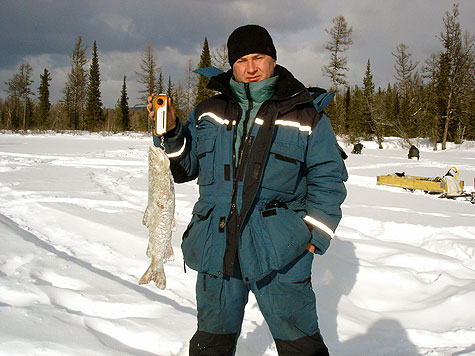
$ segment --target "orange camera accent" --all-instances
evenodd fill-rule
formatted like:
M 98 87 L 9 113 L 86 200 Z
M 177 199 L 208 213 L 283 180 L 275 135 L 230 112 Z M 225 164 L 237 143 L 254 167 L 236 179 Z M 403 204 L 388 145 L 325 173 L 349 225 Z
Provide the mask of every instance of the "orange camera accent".
M 161 94 L 154 98 L 152 102 L 153 106 L 154 114 L 154 126 L 153 133 L 157 136 L 161 136 L 166 133 L 167 115 L 167 95 Z

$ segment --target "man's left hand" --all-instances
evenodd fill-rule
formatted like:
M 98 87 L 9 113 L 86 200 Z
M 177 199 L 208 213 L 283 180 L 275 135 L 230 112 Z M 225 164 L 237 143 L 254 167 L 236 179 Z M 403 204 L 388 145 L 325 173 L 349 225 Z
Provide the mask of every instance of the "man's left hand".
M 315 253 L 316 248 L 315 245 L 314 245 L 310 243 L 308 243 L 307 248 L 308 251 L 312 253 Z

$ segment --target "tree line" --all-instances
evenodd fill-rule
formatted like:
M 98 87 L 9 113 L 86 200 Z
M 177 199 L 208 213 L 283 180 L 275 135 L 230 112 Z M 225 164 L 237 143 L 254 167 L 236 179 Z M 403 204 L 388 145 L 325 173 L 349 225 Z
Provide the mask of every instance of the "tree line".
M 322 70 L 332 81 L 336 96 L 327 111 L 330 115 L 336 133 L 347 137 L 348 141 L 352 143 L 362 140 L 376 138 L 381 149 L 384 137 L 391 136 L 402 137 L 410 146 L 412 138 L 424 137 L 432 140 L 434 151 L 441 142 L 441 148 L 445 150 L 447 141 L 459 143 L 466 139 L 475 140 L 474 95 L 475 65 L 474 36 L 461 28 L 458 4 L 454 4 L 452 10 L 446 12 L 443 18 L 443 28 L 438 37 L 441 42 L 441 51 L 430 55 L 422 65 L 412 59 L 412 55 L 407 45 L 401 42 L 392 53 L 395 61 L 395 83 L 383 88 L 375 89 L 371 67 L 371 59 L 368 58 L 365 74 L 360 85 L 348 86 L 346 81 L 347 67 L 346 52 L 352 43 L 352 29 L 341 15 L 333 19 L 333 27 L 326 32 L 331 36 L 325 48 L 331 52 L 331 62 Z
M 352 29 L 343 16 L 333 17 L 331 27 L 326 30 L 328 37 L 325 47 L 329 54 L 330 60 L 322 69 L 323 74 L 331 79 L 332 87 L 327 89 L 335 91 L 335 98 L 327 108 L 336 134 L 343 136 L 351 143 L 375 138 L 381 148 L 384 137 L 391 136 L 401 137 L 410 144 L 412 138 L 426 137 L 431 139 L 436 150 L 438 141 L 445 150 L 447 140 L 459 143 L 466 139 L 475 140 L 474 101 L 475 55 L 474 36 L 461 28 L 458 4 L 454 4 L 451 11 L 447 11 L 442 19 L 442 29 L 438 37 L 441 43 L 440 52 L 431 54 L 422 64 L 414 60 L 407 45 L 401 42 L 392 53 L 394 59 L 395 83 L 388 83 L 386 88 L 375 88 L 371 66 L 371 57 L 367 61 L 365 74 L 359 85 L 349 86 L 347 82 L 348 67 L 347 54 L 352 44 Z M 151 131 L 151 125 L 146 110 L 130 108 L 128 103 L 127 79 L 124 75 L 120 96 L 113 110 L 104 108 L 101 99 L 100 86 L 101 82 L 97 44 L 93 44 L 90 62 L 86 56 L 87 48 L 79 35 L 70 56 L 71 67 L 63 92 L 63 99 L 51 105 L 49 94 L 51 74 L 46 68 L 41 76 L 36 100 L 30 98 L 36 94 L 32 89 L 32 67 L 27 63 L 21 64 L 17 72 L 7 81 L 6 98 L 0 100 L 0 129 L 17 130 L 36 129 L 40 130 L 137 131 Z M 150 41 L 146 46 L 136 74 L 141 87 L 139 100 L 145 103 L 149 93 L 164 93 L 171 97 L 179 117 L 185 120 L 195 104 L 215 93 L 206 88 L 208 79 L 193 73 L 194 69 L 215 66 L 224 71 L 229 69 L 226 45 L 222 45 L 210 52 L 208 41 L 205 36 L 199 63 L 196 67 L 190 58 L 185 69 L 184 79 L 174 83 L 171 77 L 164 83 L 163 72 Z

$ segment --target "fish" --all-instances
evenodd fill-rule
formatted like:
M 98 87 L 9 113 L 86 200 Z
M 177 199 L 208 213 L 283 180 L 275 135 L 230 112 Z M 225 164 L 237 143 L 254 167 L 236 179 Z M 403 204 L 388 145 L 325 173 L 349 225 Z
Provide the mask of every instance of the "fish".
M 172 231 L 176 231 L 175 208 L 175 194 L 173 177 L 170 168 L 170 162 L 165 152 L 161 149 L 150 145 L 148 155 L 148 201 L 142 221 L 144 225 L 148 228 L 149 238 L 146 254 L 151 259 L 151 263 L 147 270 L 139 280 L 139 284 L 147 284 L 153 280 L 156 286 L 161 289 L 166 289 L 166 277 L 163 264 L 168 261 L 173 261 L 174 257 L 173 247 L 171 242 L 172 236 Z

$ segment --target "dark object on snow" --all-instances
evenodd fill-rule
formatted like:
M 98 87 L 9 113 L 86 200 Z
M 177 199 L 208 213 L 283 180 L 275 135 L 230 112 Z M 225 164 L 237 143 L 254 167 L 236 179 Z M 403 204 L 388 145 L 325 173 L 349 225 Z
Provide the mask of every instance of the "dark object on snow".
M 401 173 L 396 172 L 396 174 L 395 172 L 396 176 L 400 177 L 404 177 L 405 176 L 405 172 L 401 172 Z
M 414 145 L 412 145 L 409 150 L 408 157 L 408 159 L 415 157 L 419 160 L 420 156 L 419 151 Z
M 361 154 L 361 152 L 364 146 L 359 142 L 360 143 L 355 144 L 353 149 L 351 153 L 356 154 Z

